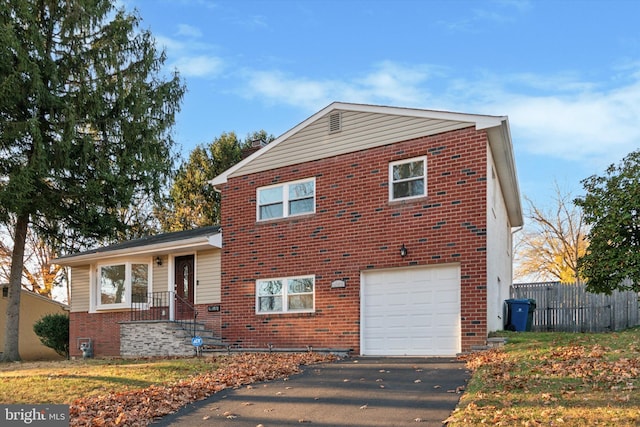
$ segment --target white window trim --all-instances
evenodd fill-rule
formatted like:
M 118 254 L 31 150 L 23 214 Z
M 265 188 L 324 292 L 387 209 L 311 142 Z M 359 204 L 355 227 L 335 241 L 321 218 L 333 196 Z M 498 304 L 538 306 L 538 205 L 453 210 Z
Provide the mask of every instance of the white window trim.
M 388 187 L 389 201 L 392 202 L 422 198 L 427 196 L 427 156 L 421 156 L 417 157 L 396 161 L 389 163 L 388 176 L 389 180 Z M 420 195 L 396 198 L 393 197 L 393 184 L 397 182 L 401 182 L 411 180 L 415 180 L 415 178 L 407 179 L 408 180 L 394 181 L 393 178 L 393 166 L 401 164 L 409 163 L 422 160 L 424 167 L 423 183 L 424 187 L 424 194 Z
M 270 221 L 285 218 L 306 215 L 315 214 L 316 210 L 316 181 L 314 176 L 313 178 L 309 178 L 261 187 L 256 189 L 256 218 L 258 222 Z M 305 182 L 313 182 L 313 210 L 309 212 L 305 212 L 297 214 L 289 214 L 289 204 L 290 200 L 288 197 L 289 192 L 288 191 L 290 185 L 300 184 Z M 260 219 L 260 191 L 275 188 L 282 187 L 283 216 L 279 217 Z
M 91 281 L 92 285 L 90 289 L 91 294 L 91 311 L 102 311 L 131 309 L 131 292 L 132 288 L 131 283 L 131 264 L 144 264 L 148 265 L 148 280 L 147 284 L 148 294 L 153 288 L 153 264 L 152 259 L 144 259 L 136 259 L 116 260 L 112 262 L 101 262 L 95 265 L 91 272 Z M 125 303 L 111 304 L 101 304 L 100 275 L 100 269 L 106 266 L 121 265 L 125 264 Z M 149 308 L 147 303 L 146 308 Z
M 260 279 L 255 281 L 255 311 L 257 315 L 289 314 L 306 313 L 311 313 L 315 312 L 315 307 L 316 285 L 315 275 L 307 275 L 303 276 L 297 276 L 281 277 Z M 297 310 L 289 310 L 287 302 L 288 288 L 286 281 L 292 279 L 312 279 L 313 283 L 313 288 L 312 299 L 313 301 L 311 309 Z M 267 281 L 283 281 L 282 303 L 283 311 L 259 311 L 259 300 L 260 296 L 258 291 L 259 283 Z

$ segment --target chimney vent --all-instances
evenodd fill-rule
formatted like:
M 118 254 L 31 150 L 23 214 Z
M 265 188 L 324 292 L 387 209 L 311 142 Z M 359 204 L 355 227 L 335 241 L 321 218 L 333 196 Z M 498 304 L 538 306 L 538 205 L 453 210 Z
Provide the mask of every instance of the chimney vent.
M 259 138 L 252 141 L 251 146 L 253 148 L 260 148 L 266 146 L 266 142 L 263 138 Z

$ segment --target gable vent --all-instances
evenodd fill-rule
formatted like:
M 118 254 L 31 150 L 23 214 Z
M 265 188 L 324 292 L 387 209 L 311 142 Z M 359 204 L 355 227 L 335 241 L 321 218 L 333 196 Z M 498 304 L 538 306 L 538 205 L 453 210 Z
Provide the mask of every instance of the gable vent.
M 330 114 L 329 119 L 329 132 L 336 132 L 341 131 L 342 119 L 341 121 L 342 116 L 340 112 L 338 112 Z

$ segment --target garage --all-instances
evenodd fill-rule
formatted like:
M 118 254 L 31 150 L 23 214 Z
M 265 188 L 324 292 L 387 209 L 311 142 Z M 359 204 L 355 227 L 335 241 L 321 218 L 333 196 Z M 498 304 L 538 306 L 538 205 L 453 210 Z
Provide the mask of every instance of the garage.
M 366 355 L 389 356 L 451 356 L 461 351 L 460 301 L 460 276 L 458 264 L 445 266 L 381 270 L 362 272 L 361 280 L 361 354 Z

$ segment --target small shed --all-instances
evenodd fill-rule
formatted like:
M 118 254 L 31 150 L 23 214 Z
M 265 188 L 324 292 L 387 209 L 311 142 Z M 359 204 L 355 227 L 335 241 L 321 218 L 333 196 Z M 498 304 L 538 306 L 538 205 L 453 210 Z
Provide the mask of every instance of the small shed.
M 54 350 L 43 345 L 33 329 L 34 324 L 44 316 L 50 314 L 62 313 L 66 314 L 69 310 L 69 306 L 27 290 L 22 290 L 20 305 L 19 342 L 19 352 L 21 359 L 26 361 L 37 360 L 50 360 L 63 359 Z M 9 298 L 8 297 L 8 285 L 1 285 L 0 304 L 0 312 L 4 314 L 7 310 Z M 0 350 L 4 349 L 6 329 L 6 315 L 0 315 Z

